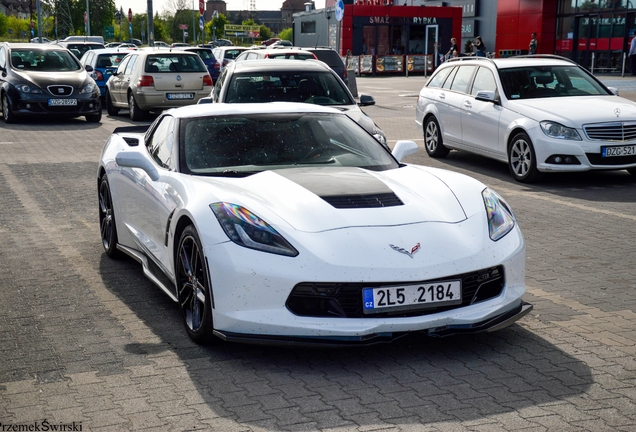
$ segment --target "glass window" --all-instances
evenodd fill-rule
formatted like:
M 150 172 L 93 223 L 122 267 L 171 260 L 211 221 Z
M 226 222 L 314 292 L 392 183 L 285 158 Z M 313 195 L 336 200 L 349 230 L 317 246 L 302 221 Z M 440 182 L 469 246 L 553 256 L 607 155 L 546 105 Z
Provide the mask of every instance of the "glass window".
M 466 93 L 468 88 L 468 85 L 473 74 L 475 70 L 476 66 L 460 66 L 451 86 L 451 90 L 459 92 Z
M 441 87 L 442 84 L 448 76 L 449 74 L 453 69 L 452 67 L 448 67 L 444 68 L 440 68 L 437 72 L 436 74 L 434 74 L 428 82 L 426 86 L 429 87 Z
M 455 75 L 456 75 L 459 68 L 458 67 L 454 67 L 452 71 L 448 76 L 444 82 L 442 86 L 442 88 L 446 89 L 450 89 L 454 79 Z
M 133 55 L 128 63 L 128 64 L 125 71 L 125 75 L 130 75 L 134 69 L 135 65 L 137 61 L 138 57 L 137 55 Z
M 207 72 L 207 70 L 201 59 L 198 55 L 188 55 L 169 53 L 165 53 L 161 54 L 157 54 L 149 55 L 146 59 L 144 70 L 149 73 L 163 73 L 186 72 Z
M 316 22 L 314 21 L 305 21 L 301 22 L 301 33 L 305 34 L 308 33 L 312 33 L 310 34 L 316 33 Z
M 484 67 L 480 67 L 476 73 L 474 81 L 471 92 L 471 95 L 476 95 L 480 91 L 491 91 L 496 92 L 497 90 L 496 82 L 492 73 L 490 70 Z
M 129 62 L 131 57 L 126 57 L 120 64 L 118 67 L 117 72 L 117 74 L 123 74 Z
M 147 144 L 149 152 L 157 163 L 164 168 L 169 169 L 171 168 L 172 158 L 173 151 L 172 153 L 174 138 L 174 125 L 175 121 L 172 116 L 166 115 L 161 119 L 159 124 L 155 129 Z
M 343 114 L 291 113 L 274 113 L 270 114 L 250 114 L 188 118 L 182 120 L 179 139 L 182 143 L 182 171 L 202 175 L 232 176 L 249 175 L 256 172 L 272 169 L 297 168 L 301 166 L 336 166 L 359 167 L 376 171 L 398 168 L 398 164 L 379 143 L 352 120 Z

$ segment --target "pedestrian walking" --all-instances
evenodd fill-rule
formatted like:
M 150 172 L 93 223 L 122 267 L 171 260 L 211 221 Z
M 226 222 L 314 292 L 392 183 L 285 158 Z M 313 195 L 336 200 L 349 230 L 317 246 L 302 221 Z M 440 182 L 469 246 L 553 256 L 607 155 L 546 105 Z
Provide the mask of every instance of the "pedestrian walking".
M 456 38 L 452 37 L 450 41 L 451 43 L 450 49 L 448 51 L 445 56 L 445 59 L 447 59 L 453 56 L 453 52 L 455 51 L 459 52 L 459 48 L 458 47 Z
M 532 33 L 531 35 L 531 39 L 529 45 L 529 54 L 531 54 L 532 55 L 537 53 L 538 45 L 537 35 L 536 33 Z

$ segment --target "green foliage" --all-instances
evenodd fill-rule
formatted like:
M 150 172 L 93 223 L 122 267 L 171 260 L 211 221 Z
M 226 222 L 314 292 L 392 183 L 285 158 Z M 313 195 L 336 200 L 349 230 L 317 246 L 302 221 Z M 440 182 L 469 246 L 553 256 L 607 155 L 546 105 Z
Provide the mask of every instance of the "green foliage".
M 260 40 L 263 41 L 271 38 L 272 36 L 272 31 L 267 26 L 263 25 L 261 25 L 260 28 Z
M 251 26 L 256 25 L 253 19 L 248 19 L 243 21 L 242 20 L 242 25 L 247 25 Z
M 229 24 L 229 21 L 224 14 L 219 14 L 218 17 L 210 21 L 205 24 L 205 37 L 206 41 L 213 40 L 215 36 L 217 39 L 224 38 L 224 29 L 226 24 Z
M 8 18 L 5 14 L 0 14 L 0 37 L 6 37 L 7 33 L 8 25 Z
M 293 39 L 293 28 L 285 28 L 279 32 L 278 37 L 284 40 L 292 41 Z

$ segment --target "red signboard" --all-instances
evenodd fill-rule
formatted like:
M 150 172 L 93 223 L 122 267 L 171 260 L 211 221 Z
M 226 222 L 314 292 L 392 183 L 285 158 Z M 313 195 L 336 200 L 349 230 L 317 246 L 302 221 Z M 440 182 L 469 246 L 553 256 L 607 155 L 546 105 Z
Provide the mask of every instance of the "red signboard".
M 199 9 L 200 15 L 203 15 L 205 10 L 204 7 L 204 0 L 199 0 Z
M 133 16 L 131 8 L 129 8 L 128 13 L 128 17 L 129 23 L 132 23 Z
M 179 27 L 181 30 L 186 30 L 188 29 L 188 25 L 186 24 L 180 24 Z

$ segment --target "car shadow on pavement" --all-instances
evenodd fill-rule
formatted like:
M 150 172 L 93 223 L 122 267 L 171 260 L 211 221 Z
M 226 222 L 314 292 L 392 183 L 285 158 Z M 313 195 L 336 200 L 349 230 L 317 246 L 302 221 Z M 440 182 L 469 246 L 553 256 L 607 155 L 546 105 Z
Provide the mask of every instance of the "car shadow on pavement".
M 124 356 L 131 356 L 123 364 L 144 364 L 156 370 L 147 374 L 166 374 L 163 383 L 176 382 L 173 376 L 181 376 L 177 388 L 179 404 L 190 408 L 195 419 L 201 413 L 202 404 L 215 419 L 244 427 L 258 427 L 270 430 L 388 427 L 396 425 L 421 425 L 442 422 L 469 422 L 500 415 L 520 427 L 531 425 L 522 417 L 536 415 L 536 410 L 551 414 L 546 408 L 563 400 L 583 396 L 593 383 L 592 371 L 586 364 L 531 330 L 537 320 L 530 315 L 520 323 L 494 333 L 467 335 L 438 339 L 415 333 L 391 343 L 362 347 L 318 348 L 245 345 L 219 341 L 207 346 L 200 346 L 190 341 L 185 332 L 177 305 L 143 276 L 141 267 L 131 259 L 111 260 L 103 253 L 99 271 L 106 289 L 129 309 L 128 319 L 143 330 L 134 334 L 149 334 L 148 339 L 131 341 L 131 337 L 122 338 Z M 198 395 L 187 394 L 186 388 L 195 388 Z M 137 380 L 144 389 L 143 376 Z M 161 364 L 172 363 L 170 370 Z

